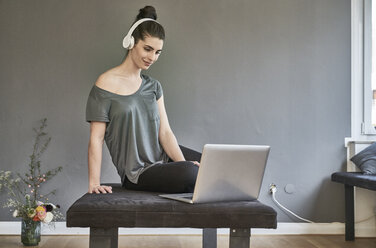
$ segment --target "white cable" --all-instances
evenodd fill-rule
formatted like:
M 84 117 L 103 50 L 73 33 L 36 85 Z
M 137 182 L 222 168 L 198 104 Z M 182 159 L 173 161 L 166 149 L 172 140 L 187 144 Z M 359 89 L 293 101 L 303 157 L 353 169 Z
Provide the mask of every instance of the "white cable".
M 297 215 L 280 204 L 275 197 L 276 188 L 272 190 L 271 189 L 272 197 L 273 201 L 280 207 L 284 210 L 291 214 L 297 218 L 306 222 L 313 223 L 314 223 L 314 222 L 303 218 Z

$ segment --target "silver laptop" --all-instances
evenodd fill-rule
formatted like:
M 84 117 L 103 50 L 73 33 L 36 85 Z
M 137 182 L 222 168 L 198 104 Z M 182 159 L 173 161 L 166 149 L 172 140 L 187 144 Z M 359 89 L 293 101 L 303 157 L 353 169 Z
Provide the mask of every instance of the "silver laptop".
M 194 193 L 172 194 L 164 194 L 160 196 L 165 198 L 182 201 L 188 203 L 204 203 L 230 201 L 253 200 L 258 198 L 263 178 L 268 155 L 270 150 L 270 146 L 248 145 L 230 145 L 208 144 L 204 146 L 201 161 L 195 186 Z

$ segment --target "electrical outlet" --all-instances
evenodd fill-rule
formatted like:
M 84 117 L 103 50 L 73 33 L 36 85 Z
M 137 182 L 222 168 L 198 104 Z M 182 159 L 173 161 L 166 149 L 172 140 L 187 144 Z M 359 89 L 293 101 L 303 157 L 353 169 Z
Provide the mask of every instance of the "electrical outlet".
M 277 187 L 273 182 L 271 185 L 270 183 L 269 190 L 270 195 L 271 194 L 276 192 L 277 191 Z

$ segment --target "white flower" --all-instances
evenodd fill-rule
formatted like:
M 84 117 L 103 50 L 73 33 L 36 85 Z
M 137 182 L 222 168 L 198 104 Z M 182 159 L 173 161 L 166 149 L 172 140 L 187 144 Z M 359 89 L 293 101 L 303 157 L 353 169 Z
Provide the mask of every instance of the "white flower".
M 52 221 L 53 217 L 53 214 L 51 212 L 47 212 L 46 216 L 43 220 L 44 223 L 48 223 Z
M 34 209 L 29 209 L 27 215 L 28 213 L 28 217 L 30 218 L 33 218 L 36 214 L 36 210 Z
M 44 205 L 44 203 L 40 201 L 37 201 L 37 205 L 39 206 Z
M 15 210 L 13 213 L 13 217 L 15 217 L 15 219 L 18 215 L 18 210 Z

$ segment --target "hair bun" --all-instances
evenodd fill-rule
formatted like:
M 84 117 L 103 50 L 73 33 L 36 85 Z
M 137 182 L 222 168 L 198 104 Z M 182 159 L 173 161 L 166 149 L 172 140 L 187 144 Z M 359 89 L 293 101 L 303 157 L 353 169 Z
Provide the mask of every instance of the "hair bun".
M 152 6 L 145 6 L 145 7 L 139 10 L 139 14 L 137 15 L 136 20 L 139 20 L 145 18 L 150 18 L 156 20 L 157 20 L 157 16 L 156 9 Z

